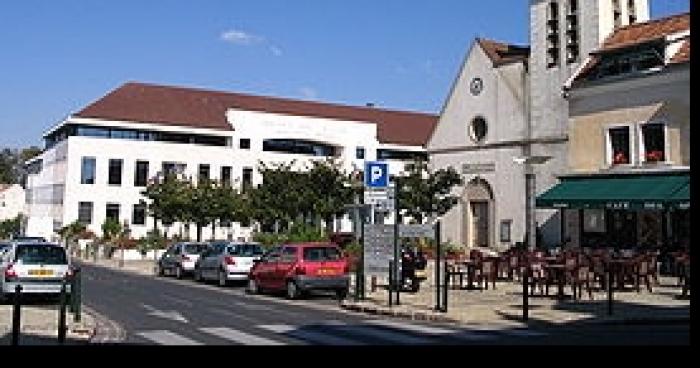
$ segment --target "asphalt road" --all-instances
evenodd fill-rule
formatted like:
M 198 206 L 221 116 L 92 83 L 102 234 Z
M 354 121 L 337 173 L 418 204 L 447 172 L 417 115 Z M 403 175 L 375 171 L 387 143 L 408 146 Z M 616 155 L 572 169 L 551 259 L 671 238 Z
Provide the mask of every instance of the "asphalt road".
M 465 329 L 450 325 L 424 324 L 398 319 L 378 318 L 342 311 L 331 295 L 318 295 L 306 300 L 290 301 L 281 296 L 252 296 L 245 293 L 243 284 L 223 288 L 210 284 L 199 284 L 189 279 L 181 280 L 136 275 L 89 265 L 83 265 L 83 301 L 88 308 L 107 318 L 114 332 L 111 341 L 128 344 L 169 345 L 425 345 L 476 344 L 484 345 L 513 344 L 599 345 L 604 344 L 689 344 L 689 325 L 607 326 L 570 326 L 522 329 Z

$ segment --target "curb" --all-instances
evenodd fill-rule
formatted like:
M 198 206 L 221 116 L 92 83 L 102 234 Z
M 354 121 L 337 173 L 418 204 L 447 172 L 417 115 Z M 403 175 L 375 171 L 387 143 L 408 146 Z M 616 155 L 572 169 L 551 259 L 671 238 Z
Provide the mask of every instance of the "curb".
M 457 319 L 438 314 L 432 311 L 414 311 L 399 310 L 375 305 L 361 304 L 350 302 L 343 302 L 340 307 L 352 312 L 373 315 L 378 315 L 411 320 L 456 324 L 462 326 L 469 326 L 469 324 Z M 580 320 L 571 322 L 572 324 L 593 325 L 608 325 L 613 326 L 618 325 L 622 326 L 639 325 L 674 325 L 685 324 L 690 325 L 690 317 L 649 318 L 627 318 L 603 317 L 601 318 Z
M 461 321 L 452 318 L 437 314 L 435 312 L 429 311 L 401 310 L 373 305 L 365 305 L 348 302 L 344 302 L 340 304 L 341 308 L 352 312 L 361 313 L 372 315 L 378 315 L 411 320 L 436 322 L 457 324 L 461 324 Z

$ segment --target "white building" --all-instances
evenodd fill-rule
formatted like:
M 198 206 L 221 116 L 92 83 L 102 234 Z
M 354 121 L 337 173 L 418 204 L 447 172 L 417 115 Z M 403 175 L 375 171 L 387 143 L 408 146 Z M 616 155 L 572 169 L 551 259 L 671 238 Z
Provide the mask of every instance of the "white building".
M 127 83 L 45 132 L 46 151 L 28 163 L 31 173 L 28 179 L 29 234 L 49 236 L 61 227 L 76 220 L 84 221 L 95 234 L 101 234 L 101 225 L 108 216 L 129 224 L 133 237 L 140 237 L 153 227 L 152 219 L 146 215 L 141 192 L 150 178 L 163 171 L 178 170 L 193 178 L 202 176 L 230 182 L 234 185 L 259 184 L 262 179 L 257 170 L 258 162 L 272 163 L 296 161 L 302 163 L 317 158 L 334 157 L 339 159 L 347 171 L 362 170 L 365 160 L 387 160 L 393 173 L 403 170 L 403 162 L 417 156 L 426 156 L 425 144 L 437 120 L 437 116 L 419 113 L 392 111 L 370 107 L 353 107 L 340 105 L 137 83 Z M 230 228 L 217 228 L 216 238 L 248 236 L 251 229 L 243 229 L 235 224 Z M 181 225 L 169 226 L 170 235 L 181 232 Z M 351 224 L 346 220 L 337 230 L 348 231 Z M 211 238 L 211 229 L 204 228 L 203 239 Z M 195 230 L 193 225 L 189 235 L 194 238 Z
M 482 39 L 474 41 L 456 78 L 428 147 L 432 169 L 452 167 L 462 172 L 465 185 L 454 191 L 463 200 L 443 217 L 443 239 L 467 247 L 507 247 L 526 239 L 526 168 L 515 163 L 514 157 L 547 156 L 551 158 L 548 162 L 535 168 L 537 193 L 542 193 L 556 184 L 558 176 L 567 173 L 568 122 L 569 118 L 568 103 L 561 90 L 565 82 L 584 65 L 589 53 L 600 46 L 608 35 L 617 27 L 649 20 L 648 0 L 530 0 L 530 46 L 519 46 Z M 561 224 L 559 211 L 545 209 L 537 211 L 535 218 L 545 244 L 555 244 L 561 241 Z
M 2 221 L 14 218 L 21 213 L 24 213 L 25 197 L 25 191 L 20 185 L 14 184 L 0 184 L 0 221 Z

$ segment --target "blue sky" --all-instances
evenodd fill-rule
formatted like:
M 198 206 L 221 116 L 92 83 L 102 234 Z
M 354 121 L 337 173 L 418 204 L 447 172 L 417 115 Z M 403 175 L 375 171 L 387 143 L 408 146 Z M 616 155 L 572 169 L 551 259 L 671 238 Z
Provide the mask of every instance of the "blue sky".
M 41 145 L 41 133 L 62 119 L 127 81 L 138 81 L 361 105 L 371 101 L 381 107 L 438 113 L 466 52 L 474 37 L 480 36 L 522 44 L 528 43 L 528 0 L 469 1 L 461 0 L 420 1 L 390 0 L 261 0 L 255 1 L 195 0 L 124 0 L 114 1 L 60 0 L 3 1 L 0 11 L 0 147 L 20 147 L 32 144 Z M 689 0 L 651 0 L 653 18 L 689 10 Z

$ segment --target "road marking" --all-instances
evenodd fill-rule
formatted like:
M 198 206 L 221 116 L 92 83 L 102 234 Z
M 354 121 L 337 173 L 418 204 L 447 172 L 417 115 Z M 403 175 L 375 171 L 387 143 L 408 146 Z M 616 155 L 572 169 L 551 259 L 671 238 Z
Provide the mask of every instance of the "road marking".
M 365 320 L 364 322 L 369 324 L 400 329 L 422 333 L 427 334 L 434 334 L 438 335 L 447 334 L 454 334 L 458 331 L 442 328 L 422 325 L 408 323 L 404 323 L 397 321 L 384 320 L 376 319 L 371 319 L 369 320 Z
M 156 317 L 168 319 L 184 323 L 188 323 L 188 320 L 177 311 L 165 311 L 159 310 L 149 305 L 143 304 L 141 305 L 150 312 L 148 314 Z
M 372 327 L 373 326 L 344 326 L 339 328 L 339 330 L 361 335 L 365 335 L 393 342 L 393 343 L 413 345 L 424 344 L 428 344 L 431 342 L 426 339 L 412 336 L 402 333 L 384 330 Z
M 259 321 L 253 318 L 247 317 L 235 312 L 221 308 L 219 308 L 213 307 L 215 308 L 210 307 L 206 309 L 216 314 L 220 314 L 237 319 L 239 319 L 247 321 L 251 323 L 251 324 L 256 322 Z
M 177 334 L 166 330 L 157 330 L 151 331 L 137 333 L 137 335 L 161 345 L 201 345 L 203 344 L 198 342 Z
M 278 341 L 261 337 L 230 328 L 220 327 L 213 328 L 201 328 L 198 330 L 228 340 L 236 342 L 245 345 L 286 345 L 285 343 Z
M 303 327 L 281 324 L 277 324 L 275 325 L 259 325 L 256 327 L 288 336 L 297 339 L 307 341 L 318 344 L 327 345 L 340 345 L 344 346 L 353 345 L 366 345 L 357 341 L 336 336 L 326 333 L 315 331 L 311 331 Z

